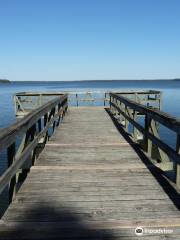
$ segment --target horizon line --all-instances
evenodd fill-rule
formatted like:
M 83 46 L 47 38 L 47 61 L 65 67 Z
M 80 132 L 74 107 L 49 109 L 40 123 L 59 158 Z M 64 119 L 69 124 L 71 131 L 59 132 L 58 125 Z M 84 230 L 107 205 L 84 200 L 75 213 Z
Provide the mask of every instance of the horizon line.
M 180 80 L 180 78 L 157 78 L 152 79 L 94 79 L 88 80 L 90 79 L 78 80 L 13 80 L 5 79 L 8 80 L 11 82 L 75 82 L 92 81 L 165 81 L 176 80 Z

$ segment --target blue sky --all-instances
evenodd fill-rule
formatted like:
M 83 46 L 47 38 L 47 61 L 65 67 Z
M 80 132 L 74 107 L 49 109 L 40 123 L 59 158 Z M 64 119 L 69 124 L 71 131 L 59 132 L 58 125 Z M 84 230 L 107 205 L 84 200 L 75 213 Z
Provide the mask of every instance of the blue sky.
M 43 80 L 47 81 L 54 80 L 117 79 L 140 79 L 163 78 L 173 78 L 180 77 L 180 0 L 0 0 L 0 78 L 7 78 L 13 80 Z

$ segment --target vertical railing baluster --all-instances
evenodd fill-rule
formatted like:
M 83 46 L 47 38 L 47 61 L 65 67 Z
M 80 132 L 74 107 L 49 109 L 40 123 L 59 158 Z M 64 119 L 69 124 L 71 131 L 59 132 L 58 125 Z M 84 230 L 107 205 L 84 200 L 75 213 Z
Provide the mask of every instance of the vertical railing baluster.
M 76 100 L 77 108 L 79 105 L 78 98 L 78 94 L 76 92 Z
M 38 131 L 41 132 L 42 128 L 41 117 L 38 121 Z
M 56 108 L 54 106 L 52 113 L 52 117 L 54 117 L 56 113 Z M 56 118 L 53 123 L 53 133 L 55 130 L 56 122 Z
M 152 142 L 148 137 L 146 133 L 149 133 L 150 130 L 151 120 L 148 114 L 146 114 L 145 117 L 145 133 L 144 137 L 145 149 L 149 156 L 151 157 L 152 151 Z
M 9 203 L 11 203 L 16 192 L 16 175 L 12 177 L 8 187 Z M 10 145 L 7 149 L 7 156 L 8 162 L 8 166 L 9 168 L 12 164 L 15 158 L 15 141 L 14 143 Z
M 120 100 L 116 99 L 116 108 L 117 106 L 116 111 L 116 115 L 118 119 L 119 113 L 119 112 L 117 108 L 119 107 L 119 101 Z
M 61 119 L 61 112 L 60 114 L 61 108 L 61 104 L 59 102 L 58 107 L 58 111 L 57 109 L 59 116 L 57 121 L 57 125 L 55 126 L 59 126 Z
M 111 113 L 112 111 L 112 98 L 111 93 L 109 94 L 110 100 L 109 99 L 110 108 Z
M 128 133 L 128 127 L 129 123 L 127 119 L 128 118 L 123 119 L 125 120 L 125 129 Z M 128 108 L 125 104 L 124 106 L 124 111 L 126 115 L 128 115 L 127 110 L 128 112 Z
M 44 128 L 45 128 L 48 122 L 48 114 L 47 112 L 44 116 Z M 46 144 L 48 137 L 48 130 L 47 130 L 44 137 L 43 143 Z
M 121 119 L 121 114 L 118 110 L 118 120 L 120 123 Z M 120 104 L 121 104 L 119 100 L 118 99 L 117 106 L 119 108 L 120 108 Z
M 133 136 L 135 141 L 137 141 L 138 137 L 138 132 L 137 128 L 135 128 L 134 124 L 133 127 Z M 133 119 L 136 123 L 137 117 L 137 113 L 134 109 L 133 111 Z
M 179 189 L 180 189 L 180 164 L 176 164 L 176 170 L 175 168 L 176 174 L 176 184 Z M 176 151 L 179 155 L 180 153 L 180 134 L 177 134 L 176 147 Z

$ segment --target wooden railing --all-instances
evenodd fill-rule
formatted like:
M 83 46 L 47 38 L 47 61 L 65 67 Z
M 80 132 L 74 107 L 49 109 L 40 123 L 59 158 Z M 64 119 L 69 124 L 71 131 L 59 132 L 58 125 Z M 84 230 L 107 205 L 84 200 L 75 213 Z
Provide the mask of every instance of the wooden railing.
M 38 108 L 32 111 L 26 116 L 9 127 L 1 130 L 0 135 L 0 152 L 4 151 L 7 152 L 8 163 L 8 167 L 5 171 L 0 178 L 0 194 L 8 186 L 9 202 L 11 202 L 16 191 L 21 182 L 24 180 L 27 174 L 34 162 L 39 152 L 44 146 L 49 138 L 60 123 L 68 107 L 68 99 L 67 95 L 62 95 L 55 98 Z
M 127 132 L 131 134 L 135 141 L 140 142 L 140 145 L 147 154 L 151 159 L 155 159 L 156 161 L 162 169 L 167 163 L 173 163 L 170 165 L 174 167 L 176 177 L 175 181 L 178 188 L 180 188 L 180 126 L 180 121 L 177 119 L 163 112 L 156 109 L 150 108 L 139 103 L 131 100 L 119 94 L 110 93 L 110 108 L 112 113 L 116 118 L 124 127 Z M 164 141 L 161 138 L 158 130 L 160 125 L 164 126 L 172 131 L 176 134 L 176 145 L 174 148 Z M 141 116 L 141 123 L 140 123 L 137 116 Z M 130 126 L 132 127 L 130 131 Z
M 21 92 L 15 94 L 14 99 L 15 110 L 16 116 L 20 117 L 25 115 L 34 109 L 49 101 L 56 96 L 61 96 L 67 92 Z M 109 92 L 101 90 L 96 90 L 94 91 L 68 92 L 68 105 L 71 106 L 109 106 Z M 117 90 L 119 94 L 120 94 L 148 106 L 153 106 L 159 109 L 161 108 L 161 93 L 162 92 L 153 90 L 137 91 L 119 91 Z

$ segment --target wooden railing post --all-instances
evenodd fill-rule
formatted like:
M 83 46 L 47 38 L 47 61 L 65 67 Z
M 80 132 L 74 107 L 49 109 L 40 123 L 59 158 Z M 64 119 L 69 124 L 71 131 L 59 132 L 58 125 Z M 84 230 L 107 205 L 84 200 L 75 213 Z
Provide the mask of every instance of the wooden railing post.
M 137 141 L 138 137 L 138 132 L 136 128 L 135 127 L 134 125 L 133 128 L 133 136 L 135 141 Z M 133 111 L 133 119 L 136 123 L 137 117 L 137 113 L 134 109 Z
M 41 117 L 38 121 L 38 131 L 41 132 L 42 128 Z
M 78 98 L 78 94 L 76 92 L 76 102 L 77 108 L 79 105 Z
M 49 115 L 47 112 L 44 116 L 44 128 L 45 128 L 48 122 L 48 115 Z M 48 130 L 47 130 L 44 137 L 43 143 L 46 144 L 46 143 L 48 139 Z
M 121 122 L 121 117 L 122 117 L 120 112 L 118 110 L 118 116 L 119 114 L 118 118 L 118 122 L 122 123 Z M 117 107 L 121 108 L 121 103 L 118 99 L 117 106 Z
M 110 110 L 112 113 L 112 97 L 110 93 L 110 98 L 109 102 L 110 106 Z
M 14 196 L 20 185 L 18 187 L 18 183 L 21 184 L 26 177 L 38 154 L 39 147 L 43 147 L 47 141 L 48 133 L 48 128 L 55 128 L 57 120 L 60 114 L 59 109 L 62 108 L 64 112 L 64 114 L 67 109 L 67 95 L 63 95 L 63 96 L 55 98 L 38 108 L 34 110 L 23 118 L 10 126 L 10 128 L 2 129 L 0 133 L 0 143 L 1 147 L 0 151 L 7 150 L 8 169 L 1 175 L 0 180 L 0 193 L 8 186 L 9 199 L 9 203 L 12 201 Z M 15 146 L 17 138 L 21 141 L 17 146 L 17 151 Z M 43 127 L 42 120 L 44 117 L 44 125 Z M 21 137 L 21 139 L 18 138 Z
M 133 128 L 133 132 L 131 136 L 140 143 L 141 146 L 148 155 L 153 163 L 163 171 L 173 170 L 173 163 L 176 167 L 176 184 L 180 189 L 180 127 L 180 123 L 179 119 L 177 119 L 165 113 L 160 111 L 156 108 L 157 109 L 150 108 L 140 103 L 134 101 L 118 94 L 111 93 L 111 106 L 112 110 L 111 111 L 113 115 L 115 108 L 118 113 L 123 119 L 121 122 L 125 128 L 128 133 L 128 123 L 132 124 Z M 166 127 L 177 134 L 177 141 L 176 150 L 160 138 L 159 129 L 159 125 Z M 137 121 L 137 115 L 144 116 L 144 126 Z M 138 141 L 137 136 L 138 133 L 143 134 L 144 138 L 144 142 Z M 150 100 L 154 100 L 150 95 L 149 98 Z M 145 99 L 146 102 L 149 99 Z
M 58 120 L 57 121 L 57 125 L 55 126 L 59 126 L 61 119 L 61 104 L 58 104 L 58 110 L 57 110 L 59 114 Z
M 112 104 L 114 103 L 114 97 L 112 95 L 111 100 L 111 111 L 114 116 L 114 112 L 115 114 L 114 108 Z
M 122 125 L 124 125 L 123 120 L 124 122 L 124 117 L 121 113 L 120 117 L 121 116 L 120 120 L 121 119 L 120 121 Z M 120 101 L 119 107 L 121 111 L 123 111 L 122 102 Z
M 119 112 L 117 108 L 118 106 L 119 108 L 119 101 L 120 100 L 116 99 L 116 104 L 115 102 L 116 106 L 116 109 L 115 107 L 116 113 L 117 118 L 119 114 Z
M 16 192 L 16 173 L 11 179 L 11 181 L 9 183 L 9 188 L 8 186 L 9 194 L 9 203 L 11 203 Z M 15 155 L 15 143 L 11 144 L 7 149 L 8 166 L 9 167 L 11 166 L 14 161 Z
M 180 189 L 180 164 L 176 164 L 176 170 L 175 168 L 176 174 L 176 184 L 179 189 Z M 180 135 L 178 134 L 177 133 L 176 147 L 176 151 L 179 155 L 180 151 Z
M 107 93 L 105 91 L 104 98 L 104 106 L 106 106 L 106 99 Z
M 145 150 L 148 154 L 151 158 L 152 152 L 152 141 L 148 138 L 147 134 L 150 132 L 151 120 L 148 114 L 146 114 L 145 117 L 145 131 L 144 138 Z
M 21 171 L 21 173 L 19 173 L 18 178 L 18 183 L 21 182 L 23 182 L 27 175 L 32 165 L 34 165 L 35 160 L 36 156 L 36 148 L 32 150 L 24 163 L 22 166 Z M 36 132 L 36 124 L 35 124 L 27 131 L 24 145 L 24 150 L 27 147 L 29 143 L 31 143 L 34 139 Z
M 128 127 L 129 123 L 126 117 L 125 120 L 125 129 L 128 133 Z M 128 108 L 125 104 L 124 108 L 126 116 L 128 113 Z
M 26 172 L 28 172 L 29 171 L 31 166 L 34 165 L 34 164 L 36 160 L 36 156 L 37 158 L 36 153 L 37 148 L 38 144 L 33 150 L 30 157 L 30 161 L 27 167 Z M 31 138 L 31 143 L 33 141 L 37 133 L 36 125 L 35 123 L 32 127 Z
M 56 108 L 54 107 L 52 110 L 52 116 L 54 117 L 56 112 Z M 53 123 L 53 133 L 55 131 L 56 123 L 56 118 Z

